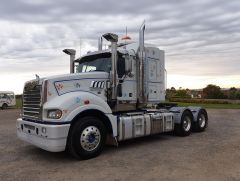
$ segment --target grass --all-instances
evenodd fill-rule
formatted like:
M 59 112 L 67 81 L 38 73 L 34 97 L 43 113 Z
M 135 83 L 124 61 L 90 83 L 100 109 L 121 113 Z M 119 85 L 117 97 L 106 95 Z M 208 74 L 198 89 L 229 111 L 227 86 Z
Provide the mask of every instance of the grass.
M 204 103 L 191 103 L 177 102 L 173 102 L 179 105 L 177 106 L 184 106 L 182 107 L 191 106 L 198 106 L 206 108 L 219 109 L 240 109 L 240 104 L 220 104 Z
M 19 109 L 22 108 L 22 99 L 16 99 L 16 106 L 15 107 Z

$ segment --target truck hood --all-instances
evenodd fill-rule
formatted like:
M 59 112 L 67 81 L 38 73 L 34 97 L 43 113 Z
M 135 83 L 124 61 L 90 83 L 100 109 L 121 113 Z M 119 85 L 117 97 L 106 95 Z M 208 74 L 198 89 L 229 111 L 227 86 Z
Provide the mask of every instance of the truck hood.
M 106 88 L 106 82 L 109 78 L 109 74 L 105 72 L 99 72 L 94 72 L 81 73 L 67 74 L 55 76 L 51 76 L 42 79 L 48 81 L 48 100 L 58 95 L 59 96 L 63 95 L 67 93 L 76 92 L 90 92 L 99 96 L 105 99 L 105 95 L 103 90 Z
M 102 78 L 103 79 L 107 79 L 109 77 L 109 73 L 104 72 L 100 72 L 96 71 L 94 72 L 77 73 L 69 74 L 65 74 L 53 76 L 52 76 L 47 77 L 41 78 L 45 80 L 45 79 L 53 81 L 60 81 L 80 79 L 96 79 L 94 78 L 98 79 Z
M 109 77 L 109 73 L 105 72 L 100 72 L 96 71 L 94 72 L 77 73 L 69 74 L 65 74 L 57 75 L 53 76 L 43 77 L 39 79 L 33 79 L 25 82 L 25 85 L 31 83 L 36 83 L 40 85 L 42 84 L 44 80 L 48 80 L 53 82 L 56 81 L 62 81 L 66 80 L 66 81 L 70 80 L 83 79 L 108 79 Z

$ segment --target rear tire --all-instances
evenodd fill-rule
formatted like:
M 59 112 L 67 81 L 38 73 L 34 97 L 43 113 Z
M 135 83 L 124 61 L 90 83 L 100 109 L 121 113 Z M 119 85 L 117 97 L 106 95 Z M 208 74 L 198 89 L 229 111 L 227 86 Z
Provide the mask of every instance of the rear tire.
M 198 121 L 194 122 L 193 129 L 194 127 L 194 131 L 198 132 L 202 132 L 207 128 L 208 124 L 208 119 L 207 112 L 203 109 L 201 109 L 198 114 L 197 120 Z
M 181 136 L 189 136 L 191 132 L 192 128 L 193 118 L 193 116 L 191 112 L 187 110 L 185 110 L 182 115 L 181 119 L 181 123 L 179 124 L 175 124 L 175 126 L 174 131 L 176 135 Z
M 73 126 L 70 131 L 68 141 L 68 150 L 72 156 L 78 159 L 88 159 L 93 158 L 99 155 L 102 151 L 105 144 L 106 138 L 106 129 L 104 125 L 98 118 L 94 117 L 83 117 L 78 120 Z

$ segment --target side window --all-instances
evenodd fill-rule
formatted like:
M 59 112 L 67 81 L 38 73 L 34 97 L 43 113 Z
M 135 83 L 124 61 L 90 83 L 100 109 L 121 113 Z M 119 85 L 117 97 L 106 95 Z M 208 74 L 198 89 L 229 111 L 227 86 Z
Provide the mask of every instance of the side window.
M 75 62 L 75 72 L 82 72 L 83 66 L 78 63 L 78 64 L 77 66 Z
M 85 72 L 88 72 L 96 70 L 96 67 L 94 66 L 88 66 L 86 67 L 85 68 Z
M 7 94 L 3 94 L 3 97 L 2 98 L 6 99 L 8 97 Z
M 3 94 L 0 94 L 0 99 L 3 98 Z
M 124 58 L 120 55 L 118 58 L 117 64 L 117 68 L 118 70 L 117 69 L 118 77 L 121 78 L 124 76 L 125 72 L 125 63 Z
M 14 95 L 12 94 L 7 94 L 8 98 L 9 98 L 13 99 L 14 97 Z

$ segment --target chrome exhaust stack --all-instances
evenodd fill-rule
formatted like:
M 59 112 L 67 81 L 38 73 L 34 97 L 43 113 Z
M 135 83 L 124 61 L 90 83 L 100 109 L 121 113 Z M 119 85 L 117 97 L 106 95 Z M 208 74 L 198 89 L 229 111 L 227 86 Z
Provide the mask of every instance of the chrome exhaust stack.
M 103 36 L 99 37 L 98 42 L 98 51 L 102 51 L 102 37 Z
M 110 33 L 107 33 L 102 36 L 103 37 L 108 41 L 111 42 L 111 56 L 112 62 L 111 79 L 111 88 L 112 92 L 111 97 L 112 100 L 116 100 L 117 98 L 117 90 L 118 82 L 117 78 L 118 80 L 117 71 L 117 49 L 118 35 Z
M 145 22 L 146 21 L 144 21 L 139 30 L 139 48 L 138 55 L 139 59 L 138 68 L 138 79 L 137 83 L 138 91 L 138 99 L 139 103 L 144 104 L 146 104 L 147 100 L 147 96 L 146 93 L 144 73 L 145 67 L 145 53 L 144 40 Z
M 76 50 L 72 49 L 64 49 L 63 52 L 69 55 L 70 55 L 70 73 L 74 73 L 74 63 L 76 52 Z

